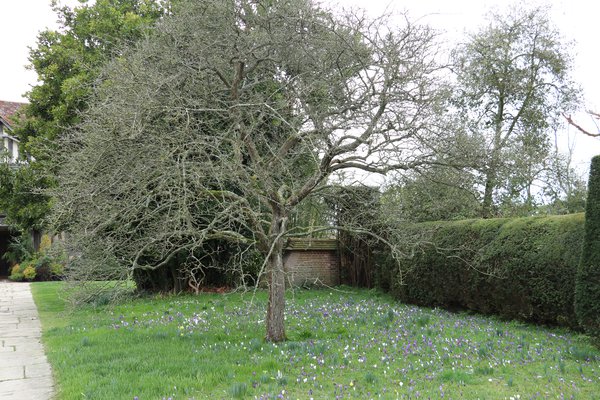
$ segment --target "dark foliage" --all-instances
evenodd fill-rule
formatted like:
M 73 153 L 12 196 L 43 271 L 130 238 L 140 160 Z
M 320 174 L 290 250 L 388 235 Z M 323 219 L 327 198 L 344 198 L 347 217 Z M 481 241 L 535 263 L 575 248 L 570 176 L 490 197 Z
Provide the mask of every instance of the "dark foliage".
M 585 223 L 585 233 L 581 260 L 577 274 L 575 302 L 575 311 L 579 322 L 586 332 L 600 340 L 600 155 L 592 159 L 588 184 L 588 195 L 586 204 Z
M 335 224 L 339 227 L 338 234 L 341 282 L 356 287 L 373 287 L 378 280 L 373 267 L 372 248 L 376 242 L 371 232 L 376 230 L 376 225 L 380 211 L 379 202 L 380 193 L 377 188 L 366 186 L 348 186 L 335 188 L 331 197 L 326 200 L 334 212 Z
M 575 279 L 583 235 L 583 213 L 563 216 L 537 217 L 506 219 L 470 220 L 451 222 L 435 222 L 413 225 L 410 229 L 420 232 L 423 237 L 413 256 L 398 263 L 384 256 L 379 259 L 380 276 L 389 276 L 389 286 L 394 295 L 403 301 L 428 306 L 438 306 L 453 309 L 465 309 L 508 318 L 578 328 L 578 323 L 574 311 Z

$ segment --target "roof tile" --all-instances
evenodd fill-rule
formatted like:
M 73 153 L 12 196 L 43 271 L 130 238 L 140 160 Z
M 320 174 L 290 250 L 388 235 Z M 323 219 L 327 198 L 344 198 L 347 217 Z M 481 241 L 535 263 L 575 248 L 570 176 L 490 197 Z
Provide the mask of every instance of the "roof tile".
M 11 118 L 19 109 L 27 103 L 4 101 L 0 100 L 0 118 L 9 123 L 10 125 L 14 122 Z

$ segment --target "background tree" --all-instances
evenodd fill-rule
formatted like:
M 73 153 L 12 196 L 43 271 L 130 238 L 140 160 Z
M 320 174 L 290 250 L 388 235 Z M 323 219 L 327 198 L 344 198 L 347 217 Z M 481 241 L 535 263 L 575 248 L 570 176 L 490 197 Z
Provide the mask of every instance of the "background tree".
M 568 152 L 560 152 L 558 145 L 558 138 L 555 136 L 555 149 L 553 154 L 546 162 L 546 167 L 540 179 L 543 183 L 543 195 L 547 200 L 547 204 L 545 207 L 550 214 L 566 214 L 584 212 L 587 195 L 587 183 L 576 169 L 572 167 L 573 147 L 569 147 Z
M 124 42 L 134 42 L 141 38 L 150 25 L 166 12 L 165 2 L 158 0 L 98 0 L 91 3 L 87 0 L 83 0 L 77 7 L 60 6 L 58 2 L 54 2 L 53 9 L 58 16 L 60 27 L 57 31 L 49 30 L 39 33 L 37 46 L 30 51 L 31 66 L 37 74 L 40 84 L 33 87 L 28 94 L 29 104 L 25 111 L 25 120 L 16 133 L 28 146 L 26 150 L 38 159 L 43 158 L 45 146 L 36 146 L 37 142 L 47 140 L 53 141 L 68 127 L 78 123 L 81 111 L 85 110 L 99 73 L 100 69 L 117 54 Z
M 37 73 L 39 84 L 33 87 L 27 95 L 29 104 L 25 106 L 13 133 L 21 140 L 23 151 L 34 158 L 17 170 L 4 168 L 1 172 L 5 184 L 0 191 L 0 200 L 10 222 L 21 230 L 38 229 L 44 224 L 44 218 L 49 214 L 50 198 L 42 191 L 56 184 L 54 177 L 55 167 L 56 140 L 67 129 L 77 123 L 81 112 L 85 110 L 102 66 L 118 54 L 123 42 L 133 42 L 140 38 L 150 25 L 168 11 L 168 2 L 157 0 L 97 0 L 92 4 L 85 0 L 74 8 L 60 5 L 57 1 L 53 1 L 53 9 L 57 14 L 60 26 L 59 30 L 47 30 L 39 33 L 37 45 L 30 51 L 31 68 Z
M 578 90 L 570 80 L 569 74 L 573 63 L 560 36 L 548 19 L 548 10 L 544 8 L 525 10 L 515 8 L 506 14 L 492 14 L 488 25 L 471 36 L 466 44 L 457 49 L 454 59 L 457 79 L 456 106 L 467 122 L 467 127 L 473 134 L 482 136 L 484 145 L 480 151 L 480 161 L 476 168 L 483 182 L 482 215 L 487 218 L 495 214 L 494 205 L 501 201 L 500 197 L 510 200 L 518 198 L 529 207 L 533 206 L 532 185 L 543 169 L 551 148 L 549 134 L 558 123 L 560 114 L 573 108 L 578 98 Z
M 289 223 L 296 209 L 327 186 L 330 175 L 354 168 L 372 173 L 415 168 L 432 160 L 431 144 L 440 136 L 428 123 L 440 114 L 437 86 L 440 82 L 431 30 L 407 22 L 398 28 L 386 24 L 385 19 L 371 21 L 360 15 L 335 16 L 307 0 L 214 0 L 183 2 L 138 45 L 130 48 L 105 71 L 104 82 L 78 129 L 62 145 L 65 150 L 56 197 L 56 222 L 68 221 L 74 247 L 80 253 L 79 268 L 110 268 L 130 277 L 135 271 L 156 269 L 181 253 L 195 255 L 213 240 L 225 240 L 260 251 L 267 274 L 269 297 L 266 322 L 267 340 L 284 341 L 285 272 L 283 266 L 283 252 L 287 237 L 298 230 Z M 194 258 L 182 262 L 193 266 Z
M 474 175 L 462 169 L 445 166 L 436 166 L 420 171 L 416 171 L 400 176 L 394 180 L 394 184 L 387 188 L 382 200 L 387 211 L 406 221 L 418 222 L 475 218 L 480 215 L 480 200 Z

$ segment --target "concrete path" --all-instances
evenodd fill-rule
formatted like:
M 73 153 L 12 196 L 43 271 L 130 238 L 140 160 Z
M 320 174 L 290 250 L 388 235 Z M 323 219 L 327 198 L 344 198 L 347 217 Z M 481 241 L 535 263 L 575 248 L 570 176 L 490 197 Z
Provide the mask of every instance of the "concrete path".
M 16 283 L 5 281 L 0 281 L 0 400 L 46 400 L 51 398 L 53 393 L 53 384 L 51 371 L 40 340 L 41 336 L 41 328 L 36 307 L 34 303 L 28 283 Z

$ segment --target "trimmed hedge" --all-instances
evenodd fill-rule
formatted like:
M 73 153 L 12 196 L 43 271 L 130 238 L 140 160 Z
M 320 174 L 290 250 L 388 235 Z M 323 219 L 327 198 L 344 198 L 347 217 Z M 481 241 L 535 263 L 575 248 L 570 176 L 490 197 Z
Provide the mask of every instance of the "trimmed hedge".
M 388 286 L 393 294 L 405 302 L 428 306 L 437 306 L 453 309 L 466 309 L 507 318 L 578 328 L 574 307 L 575 282 L 584 231 L 584 217 L 582 213 L 562 216 L 434 222 L 418 224 L 409 228 L 408 236 L 423 238 L 418 245 L 414 257 L 396 262 L 386 255 L 380 258 L 381 283 L 383 287 Z
M 600 156 L 596 156 L 592 160 L 588 184 L 588 196 L 586 204 L 585 225 L 585 234 L 583 248 L 576 283 L 576 294 L 575 307 L 578 320 L 586 332 L 597 339 L 600 339 Z

